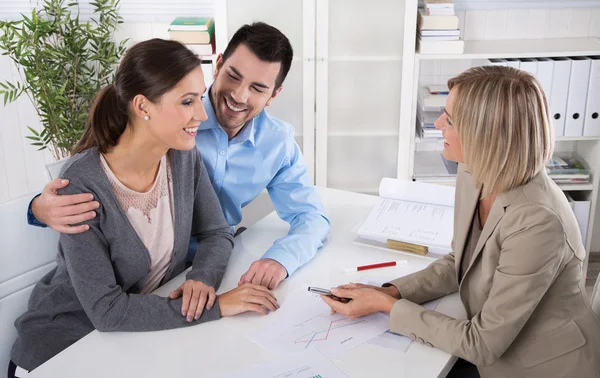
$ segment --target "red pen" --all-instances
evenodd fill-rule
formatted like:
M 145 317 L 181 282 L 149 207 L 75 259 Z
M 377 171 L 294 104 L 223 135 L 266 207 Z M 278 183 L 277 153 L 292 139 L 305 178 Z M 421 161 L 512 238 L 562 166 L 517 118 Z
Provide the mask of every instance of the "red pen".
M 366 270 L 379 268 L 390 267 L 394 266 L 407 264 L 408 260 L 396 260 L 398 261 L 393 261 L 381 263 L 366 265 L 360 266 L 353 268 L 348 268 L 344 270 L 348 273 Z

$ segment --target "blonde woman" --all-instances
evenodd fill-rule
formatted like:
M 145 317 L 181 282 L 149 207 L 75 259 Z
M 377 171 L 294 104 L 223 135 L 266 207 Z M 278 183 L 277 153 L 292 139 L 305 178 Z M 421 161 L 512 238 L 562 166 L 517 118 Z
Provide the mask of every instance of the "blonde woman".
M 513 68 L 488 66 L 471 69 L 448 81 L 450 92 L 445 112 L 435 123 L 445 138 L 443 155 L 448 159 L 462 163 L 457 179 L 453 252 L 422 271 L 378 287 L 350 284 L 333 290 L 335 295 L 354 299 L 346 304 L 323 297 L 333 310 L 354 318 L 381 310 L 390 314 L 390 329 L 432 347 L 436 347 L 477 365 L 469 373 L 456 376 L 509 377 L 600 377 L 600 322 L 593 313 L 581 282 L 585 252 L 575 218 L 563 193 L 545 173 L 544 165 L 552 155 L 553 139 L 547 101 L 539 83 L 530 74 Z M 468 319 L 460 320 L 423 308 L 419 304 L 457 291 L 465 307 Z

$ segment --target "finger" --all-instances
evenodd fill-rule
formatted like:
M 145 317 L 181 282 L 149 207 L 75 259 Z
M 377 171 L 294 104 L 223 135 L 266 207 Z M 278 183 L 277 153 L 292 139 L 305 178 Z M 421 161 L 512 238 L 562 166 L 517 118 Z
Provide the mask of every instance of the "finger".
M 265 274 L 261 280 L 260 285 L 264 287 L 269 288 L 269 285 L 273 278 L 274 277 L 270 274 Z
M 200 288 L 196 287 L 196 285 L 189 285 L 191 288 L 188 290 L 192 292 L 191 293 L 189 308 L 189 310 L 187 314 L 187 321 L 190 322 L 194 320 L 196 312 L 202 292 Z
M 331 293 L 338 297 L 350 298 L 354 298 L 356 295 L 356 288 L 352 289 L 333 288 L 332 290 L 331 288 Z
M 94 212 L 99 206 L 99 201 L 90 201 L 86 202 L 77 204 L 65 204 L 58 208 L 56 212 L 58 217 L 64 217 L 84 214 L 90 212 Z
M 81 204 L 88 204 L 91 202 L 98 202 L 94 200 L 94 196 L 89 193 L 82 193 L 80 194 L 68 195 L 64 195 L 60 196 L 56 199 L 56 203 L 62 206 L 67 206 Z
M 271 293 L 267 293 L 260 291 L 255 291 L 254 296 L 261 298 L 268 302 L 269 306 L 273 306 L 272 311 L 276 309 L 281 308 L 280 307 L 276 299 Z
M 207 304 L 206 307 L 209 311 L 212 308 L 216 300 L 216 294 L 213 288 L 212 287 L 209 291 Z
M 336 287 L 339 289 L 345 289 L 345 290 L 361 288 L 367 288 L 371 286 L 361 284 L 349 283 L 347 284 Z
M 273 277 L 268 286 L 269 289 L 275 289 L 283 280 L 283 278 L 279 278 Z
M 254 275 L 251 282 L 252 284 L 264 286 L 260 284 L 261 283 L 265 275 L 265 272 L 261 270 L 258 270 Z
M 194 319 L 197 320 L 200 318 L 204 310 L 208 300 L 209 296 L 209 290 L 207 286 L 203 286 L 205 287 L 200 291 L 200 293 L 198 297 L 198 303 L 197 305 L 195 314 Z
M 267 288 L 263 286 L 258 285 L 248 284 L 250 289 L 253 289 L 262 293 L 260 294 L 266 297 L 278 308 L 280 308 L 280 306 L 278 303 L 277 299 L 271 291 Z
M 253 263 L 248 270 L 244 275 L 244 282 L 251 283 L 258 269 L 255 263 Z
M 346 305 L 345 305 L 340 302 L 330 298 L 330 297 L 323 295 L 320 296 L 333 311 L 346 315 Z
M 266 308 L 271 312 L 276 310 L 276 306 L 271 302 L 266 297 L 258 295 L 254 295 L 256 296 L 250 296 L 247 300 L 247 301 L 252 303 L 261 305 Z
M 182 285 L 183 296 L 182 303 L 182 314 L 185 318 L 187 316 L 191 298 L 192 294 L 192 290 L 188 287 L 190 286 L 183 284 L 185 285 Z
M 174 290 L 169 294 L 169 298 L 174 299 L 175 299 L 181 296 L 182 292 L 182 288 L 180 287 L 178 287 L 178 288 Z
M 244 312 L 251 311 L 260 313 L 264 315 L 267 315 L 267 310 L 263 307 L 259 305 L 251 303 L 245 303 L 243 307 Z
M 89 225 L 70 226 L 66 225 L 60 226 L 56 226 L 48 225 L 53 229 L 58 232 L 66 234 L 76 234 L 81 233 L 86 231 L 90 229 Z
M 71 225 L 76 225 L 92 219 L 96 217 L 96 212 L 92 211 L 86 213 L 64 217 L 59 219 L 60 224 Z
M 57 178 L 51 181 L 44 186 L 43 191 L 43 192 L 48 193 L 56 194 L 56 190 L 63 188 L 68 185 L 69 181 L 69 180 Z
M 238 283 L 238 287 L 243 285 L 243 284 L 247 282 L 246 279 L 246 277 L 247 273 L 243 274 L 240 278 L 239 282 Z

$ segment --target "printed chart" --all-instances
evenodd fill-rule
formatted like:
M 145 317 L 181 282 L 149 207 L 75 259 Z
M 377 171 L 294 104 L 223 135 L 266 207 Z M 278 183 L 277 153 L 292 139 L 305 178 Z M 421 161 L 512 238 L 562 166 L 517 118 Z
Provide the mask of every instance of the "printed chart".
M 252 340 L 264 347 L 275 352 L 294 352 L 303 350 L 313 347 L 330 359 L 339 357 L 351 349 L 375 337 L 388 329 L 389 318 L 379 313 L 354 319 L 350 319 L 340 314 L 330 315 L 330 308 L 316 295 L 309 292 L 304 287 L 291 293 L 282 307 L 274 313 L 269 326 L 250 336 Z

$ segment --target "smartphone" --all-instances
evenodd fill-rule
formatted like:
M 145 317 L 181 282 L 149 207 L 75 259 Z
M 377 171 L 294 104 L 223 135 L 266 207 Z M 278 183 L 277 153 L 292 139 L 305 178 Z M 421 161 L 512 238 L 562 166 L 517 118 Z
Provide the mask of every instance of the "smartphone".
M 341 298 L 336 296 L 332 294 L 330 290 L 317 287 L 308 287 L 308 291 L 314 293 L 328 296 L 333 299 L 341 302 L 342 303 L 347 303 L 352 300 L 350 299 L 352 298 Z

